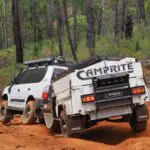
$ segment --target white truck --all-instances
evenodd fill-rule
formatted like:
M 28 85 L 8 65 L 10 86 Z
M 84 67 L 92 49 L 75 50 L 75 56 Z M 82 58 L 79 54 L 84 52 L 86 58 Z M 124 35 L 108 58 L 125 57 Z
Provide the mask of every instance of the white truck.
M 88 61 L 78 65 L 77 67 L 64 73 L 60 75 L 56 78 L 52 79 L 52 87 L 50 87 L 49 96 L 49 102 L 44 104 L 44 116 L 46 124 L 48 128 L 52 129 L 56 127 L 56 122 L 60 121 L 60 127 L 61 131 L 66 137 L 90 127 L 100 121 L 107 120 L 113 121 L 115 117 L 116 118 L 121 118 L 116 121 L 125 121 L 129 123 L 134 132 L 139 132 L 145 130 L 146 128 L 148 116 L 148 111 L 145 102 L 149 100 L 148 90 L 145 84 L 143 74 L 141 63 L 134 58 L 127 58 L 119 60 L 111 60 L 103 59 L 96 57 Z
M 9 86 L 5 88 L 2 94 L 0 108 L 0 121 L 4 123 L 8 123 L 11 119 L 13 119 L 14 114 L 22 114 L 23 112 L 23 123 L 26 124 L 33 124 L 37 119 L 38 118 L 40 122 L 43 122 L 44 118 L 43 117 L 43 113 L 41 109 L 42 107 L 43 101 L 48 99 L 49 85 L 50 87 L 51 83 L 52 76 L 56 76 L 65 70 L 68 69 L 68 66 L 71 65 L 70 63 L 65 61 L 62 57 L 56 58 L 51 57 L 49 58 L 43 59 L 26 62 L 24 72 L 21 68 L 22 71 L 19 74 L 12 82 Z

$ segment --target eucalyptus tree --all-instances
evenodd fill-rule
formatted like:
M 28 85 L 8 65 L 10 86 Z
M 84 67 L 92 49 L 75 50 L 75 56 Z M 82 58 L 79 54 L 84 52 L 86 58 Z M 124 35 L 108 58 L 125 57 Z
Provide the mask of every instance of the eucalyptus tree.
M 119 0 L 114 0 L 114 4 L 115 14 L 115 22 L 114 29 L 115 37 L 117 37 L 117 39 L 120 32 L 120 28 L 119 19 Z
M 122 13 L 121 26 L 121 37 L 124 38 L 125 28 L 125 23 L 127 19 L 128 11 L 128 0 L 122 0 Z
M 136 0 L 136 4 L 137 16 L 137 22 L 140 23 L 143 21 L 144 21 L 146 25 L 146 20 L 145 7 L 145 1 L 143 0 Z
M 63 4 L 64 10 L 65 20 L 66 28 L 68 36 L 68 39 L 70 46 L 73 58 L 77 63 L 78 61 L 78 59 L 76 53 L 76 46 L 74 42 L 72 37 L 70 27 L 69 22 L 68 18 L 69 20 L 68 16 L 68 12 L 67 1 L 65 0 L 63 0 Z
M 86 0 L 86 13 L 88 26 L 87 29 L 87 45 L 89 49 L 90 55 L 90 56 L 94 56 L 95 54 L 95 16 L 94 9 L 93 0 Z
M 5 45 L 4 43 L 4 48 L 8 48 L 8 44 L 7 31 L 7 0 L 3 0 L 3 19 L 2 17 L 3 21 L 3 31 L 4 37 L 4 41 Z
M 14 41 L 16 48 L 16 59 L 17 63 L 23 63 L 23 50 L 22 39 L 21 28 L 20 23 L 20 19 L 19 6 L 20 8 L 19 4 L 19 0 L 12 0 L 12 13 L 13 25 L 13 29 Z

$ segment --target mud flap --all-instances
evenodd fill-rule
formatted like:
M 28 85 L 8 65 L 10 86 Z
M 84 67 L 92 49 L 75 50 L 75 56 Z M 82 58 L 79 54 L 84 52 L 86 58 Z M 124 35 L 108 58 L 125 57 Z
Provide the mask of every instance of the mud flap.
M 146 106 L 145 105 L 141 105 L 141 106 L 136 107 L 135 111 L 136 115 L 137 121 L 138 122 L 146 121 L 149 117 L 148 110 Z
M 51 113 L 44 113 L 44 117 L 45 123 L 48 129 L 51 129 L 54 123 L 54 121 L 53 114 Z

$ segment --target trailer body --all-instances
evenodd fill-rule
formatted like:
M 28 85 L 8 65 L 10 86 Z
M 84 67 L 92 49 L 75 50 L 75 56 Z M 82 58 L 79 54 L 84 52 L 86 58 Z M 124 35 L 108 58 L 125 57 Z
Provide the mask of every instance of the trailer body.
M 129 122 L 133 130 L 140 130 L 136 129 L 138 122 L 142 123 L 147 121 L 148 117 L 147 108 L 146 110 L 145 101 L 149 100 L 148 90 L 145 83 L 143 75 L 142 66 L 140 62 L 137 62 L 135 58 L 126 58 L 118 61 L 103 60 L 91 65 L 81 69 L 76 69 L 61 78 L 54 80 L 52 86 L 53 89 L 51 102 L 52 100 L 55 104 L 55 106 L 52 106 L 52 113 L 55 114 L 54 119 L 63 118 L 65 126 L 67 125 L 70 133 L 77 132 L 86 128 L 87 128 L 101 120 L 108 120 L 113 117 L 120 116 L 123 118 L 121 119 Z M 136 127 L 133 127 L 133 122 L 136 122 Z M 66 119 L 69 124 L 66 125 Z M 142 128 L 145 129 L 146 125 Z M 65 127 L 65 133 L 67 128 Z

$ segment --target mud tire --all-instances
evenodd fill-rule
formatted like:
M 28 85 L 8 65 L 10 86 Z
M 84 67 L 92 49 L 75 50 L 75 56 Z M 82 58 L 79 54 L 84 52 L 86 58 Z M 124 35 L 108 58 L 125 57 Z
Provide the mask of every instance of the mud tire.
M 35 105 L 34 101 L 29 101 L 26 105 L 26 106 L 23 112 L 23 124 L 30 125 L 30 124 L 34 124 L 36 122 L 37 118 L 35 116 Z
M 66 137 L 71 137 L 71 130 L 70 129 L 68 116 L 66 115 L 65 111 L 62 110 L 60 114 L 60 123 L 61 131 L 65 138 Z
M 8 102 L 9 101 L 5 100 L 1 102 L 0 107 L 0 122 L 2 122 L 4 124 L 9 123 L 13 118 L 13 114 L 9 112 L 8 107 Z

